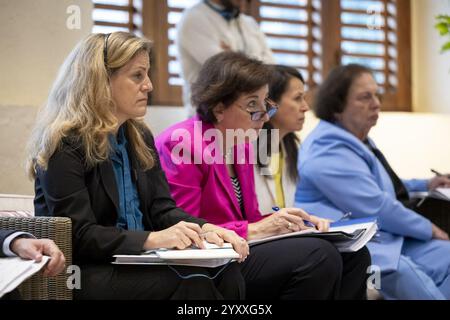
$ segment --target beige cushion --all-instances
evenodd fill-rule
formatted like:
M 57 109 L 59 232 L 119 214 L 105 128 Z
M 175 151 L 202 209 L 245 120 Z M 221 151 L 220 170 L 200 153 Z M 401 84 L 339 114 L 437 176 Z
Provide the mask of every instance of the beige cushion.
M 26 210 L 8 211 L 1 211 L 0 209 L 0 217 L 24 217 L 29 218 L 34 217 L 34 213 L 35 212 Z
M 34 206 L 33 201 L 34 197 L 26 195 L 4 194 L 0 194 L 0 216 L 23 216 L 30 217 L 34 216 Z

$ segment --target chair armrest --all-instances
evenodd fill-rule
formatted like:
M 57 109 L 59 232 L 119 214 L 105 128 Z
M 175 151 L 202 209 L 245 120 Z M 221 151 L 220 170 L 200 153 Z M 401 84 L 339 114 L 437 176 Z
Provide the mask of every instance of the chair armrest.
M 64 254 L 67 266 L 72 265 L 72 237 L 71 222 L 70 218 L 58 217 L 33 217 L 29 218 L 19 217 L 0 217 L 0 228 L 5 229 L 29 232 L 38 238 L 47 238 L 53 240 Z M 19 286 L 20 291 L 23 299 L 30 300 L 47 300 L 51 299 L 62 300 L 72 300 L 72 290 L 67 289 L 67 279 L 69 275 L 64 272 L 55 277 L 44 277 L 41 272 L 34 275 Z

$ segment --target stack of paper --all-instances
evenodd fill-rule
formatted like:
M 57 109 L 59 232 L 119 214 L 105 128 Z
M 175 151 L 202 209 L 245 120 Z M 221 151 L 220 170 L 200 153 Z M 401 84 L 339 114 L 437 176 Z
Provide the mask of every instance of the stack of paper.
M 340 252 L 355 252 L 359 250 L 365 246 L 375 235 L 378 229 L 378 226 L 375 218 L 363 218 L 359 219 L 351 219 L 344 221 L 332 223 L 328 233 L 332 232 L 342 233 L 343 238 L 337 240 L 333 242 Z M 325 236 L 323 239 L 327 239 Z M 327 233 L 323 233 L 326 235 Z
M 351 219 L 332 223 L 328 232 L 320 232 L 314 229 L 311 229 L 263 238 L 249 241 L 249 245 L 254 245 L 283 238 L 292 237 L 318 237 L 332 242 L 340 252 L 354 252 L 359 250 L 366 245 L 369 240 L 376 234 L 378 228 L 377 227 L 376 218 L 364 218 L 360 219 Z
M 221 247 L 211 244 L 205 242 L 205 249 L 192 248 L 180 250 L 174 249 L 163 249 L 150 250 L 140 255 L 115 255 L 113 264 L 131 264 L 154 265 L 184 265 L 188 266 L 217 267 L 226 264 L 232 260 L 239 258 L 239 254 L 232 248 L 231 244 L 226 243 Z
M 42 260 L 38 263 L 33 260 L 25 260 L 18 257 L 12 257 L 0 258 L 0 298 L 5 294 L 10 292 L 18 286 L 24 281 L 31 276 L 40 270 L 47 262 L 50 258 L 47 256 L 43 256 Z
M 450 188 L 436 188 L 436 189 L 430 192 L 429 195 L 431 197 L 444 200 L 450 201 Z

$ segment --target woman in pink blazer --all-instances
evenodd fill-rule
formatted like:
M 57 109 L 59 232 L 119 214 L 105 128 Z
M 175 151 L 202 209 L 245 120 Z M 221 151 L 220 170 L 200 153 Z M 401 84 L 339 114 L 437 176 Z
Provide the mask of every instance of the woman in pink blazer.
M 276 112 L 277 107 L 267 99 L 269 79 L 272 71 L 270 67 L 239 53 L 225 52 L 211 57 L 204 65 L 193 88 L 192 97 L 193 105 L 197 106 L 197 116 L 170 127 L 157 137 L 156 144 L 170 187 L 172 195 L 178 206 L 194 216 L 203 218 L 210 222 L 234 231 L 248 240 L 258 239 L 305 229 L 304 220 L 311 222 L 320 230 L 327 230 L 328 221 L 307 214 L 302 209 L 282 208 L 275 214 L 263 217 L 259 211 L 254 182 L 254 158 L 250 142 L 255 141 L 264 122 Z M 299 299 L 331 299 L 336 298 L 359 299 L 365 298 L 366 269 L 370 263 L 370 256 L 365 248 L 359 252 L 342 256 L 330 242 L 315 238 L 286 238 L 253 246 L 250 254 L 241 267 L 246 282 L 248 298 Z

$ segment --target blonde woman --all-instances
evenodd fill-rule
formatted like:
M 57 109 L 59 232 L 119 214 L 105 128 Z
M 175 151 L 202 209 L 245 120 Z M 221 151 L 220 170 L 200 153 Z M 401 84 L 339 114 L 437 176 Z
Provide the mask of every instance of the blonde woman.
M 48 101 L 41 112 L 29 144 L 28 172 L 35 180 L 35 215 L 65 216 L 72 218 L 73 228 L 74 260 L 81 268 L 81 290 L 76 290 L 75 299 L 212 299 L 221 298 L 236 299 L 243 298 L 244 284 L 242 276 L 236 264 L 231 264 L 212 280 L 217 271 L 190 267 L 176 267 L 180 276 L 166 266 L 118 266 L 110 264 L 114 254 L 138 254 L 144 250 L 163 247 L 183 249 L 193 244 L 202 247 L 202 235 L 209 241 L 220 244 L 224 241 L 231 242 L 243 261 L 248 253 L 248 247 L 245 241 L 234 233 L 208 223 L 204 220 L 190 216 L 176 206 L 170 195 L 165 175 L 161 169 L 150 131 L 141 119 L 146 114 L 148 93 L 153 89 L 148 75 L 150 42 L 124 32 L 110 34 L 92 34 L 78 44 L 65 61 L 50 93 Z M 182 274 L 204 274 L 184 281 Z

